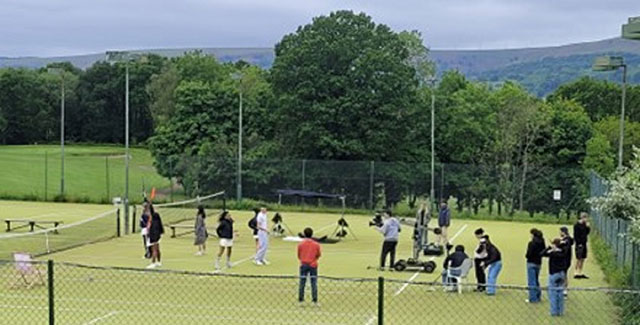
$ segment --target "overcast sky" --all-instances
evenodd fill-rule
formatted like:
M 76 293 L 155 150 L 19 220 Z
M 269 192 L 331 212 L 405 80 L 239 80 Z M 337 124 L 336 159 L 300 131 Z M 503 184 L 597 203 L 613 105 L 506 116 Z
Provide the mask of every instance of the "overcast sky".
M 312 17 L 343 9 L 366 12 L 378 23 L 384 23 L 396 30 L 415 29 L 422 32 L 426 45 L 434 49 L 483 49 L 529 47 L 558 45 L 616 37 L 620 35 L 620 26 L 631 16 L 640 16 L 640 0 L 359 0 L 151 0 L 0 0 L 0 56 L 53 56 L 102 52 L 108 49 L 174 48 L 179 47 L 272 47 L 284 34 L 292 32 L 300 25 L 309 23 Z

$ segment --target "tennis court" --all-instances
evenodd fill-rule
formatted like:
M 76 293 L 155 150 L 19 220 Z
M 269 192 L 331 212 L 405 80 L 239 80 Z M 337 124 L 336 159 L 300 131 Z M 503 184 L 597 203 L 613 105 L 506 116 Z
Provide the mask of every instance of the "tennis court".
M 152 271 L 142 270 L 149 262 L 143 258 L 143 247 L 139 232 L 82 246 L 41 257 L 55 260 L 57 316 L 61 323 L 100 324 L 128 324 L 193 322 L 242 324 L 269 323 L 313 323 L 372 324 L 376 322 L 379 291 L 378 277 L 385 277 L 384 290 L 385 319 L 391 324 L 420 324 L 428 320 L 454 324 L 471 317 L 480 309 L 491 314 L 485 319 L 494 323 L 513 323 L 536 324 L 553 322 L 548 315 L 548 301 L 543 297 L 543 304 L 531 305 L 525 303 L 526 291 L 521 287 L 527 283 L 524 256 L 531 226 L 544 231 L 547 240 L 557 236 L 559 225 L 548 225 L 468 220 L 453 220 L 450 232 L 452 243 L 464 245 L 469 253 L 477 243 L 472 231 L 482 226 L 501 251 L 504 265 L 498 283 L 518 286 L 500 288 L 495 298 L 467 291 L 461 295 L 442 292 L 439 282 L 443 257 L 434 258 L 438 265 L 435 273 L 378 271 L 368 266 L 377 266 L 382 237 L 367 224 L 371 217 L 359 215 L 344 215 L 348 223 L 347 235 L 340 243 L 323 245 L 323 256 L 320 261 L 319 274 L 326 277 L 319 281 L 320 308 L 297 305 L 297 275 L 296 243 L 277 237 L 270 238 L 271 246 L 267 257 L 271 264 L 267 266 L 256 266 L 251 262 L 256 245 L 246 222 L 254 215 L 249 211 L 231 211 L 239 234 L 235 241 L 231 269 L 214 270 L 214 255 L 218 250 L 216 237 L 210 236 L 206 256 L 196 256 L 192 233 L 172 238 L 166 233 L 161 242 L 163 267 Z M 613 304 L 611 294 L 595 291 L 571 291 L 566 316 L 552 323 L 567 324 L 603 324 L 616 323 L 618 310 Z M 1 320 L 21 320 L 19 313 L 29 312 L 46 321 L 47 289 L 40 287 L 28 290 L 18 289 L 7 290 L 0 297 Z M 339 215 L 333 214 L 284 212 L 282 216 L 286 225 L 294 234 L 308 226 L 316 229 L 316 236 L 330 235 L 338 229 Z M 198 202 L 157 208 L 161 215 L 166 215 L 165 223 L 177 222 L 182 225 L 192 225 Z M 591 287 L 606 286 L 604 276 L 593 259 L 587 259 L 586 270 L 591 279 L 570 282 L 570 286 Z M 411 227 L 403 227 L 397 258 L 408 258 L 411 253 Z M 209 227 L 215 227 L 218 207 L 207 209 Z M 1 272 L 7 277 L 12 275 L 11 265 L 5 265 Z M 547 284 L 546 262 L 540 278 L 542 284 Z M 440 312 L 454 306 L 461 311 L 457 314 Z M 277 211 L 269 211 L 269 218 Z

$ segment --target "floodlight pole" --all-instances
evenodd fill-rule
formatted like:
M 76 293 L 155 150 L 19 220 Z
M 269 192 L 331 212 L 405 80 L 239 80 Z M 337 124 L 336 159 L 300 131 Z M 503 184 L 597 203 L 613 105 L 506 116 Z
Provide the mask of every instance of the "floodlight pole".
M 434 126 L 435 122 L 435 79 L 432 79 L 431 96 L 431 173 L 430 196 L 430 201 L 432 214 L 437 205 L 434 201 L 435 199 L 434 180 L 435 174 L 434 176 L 435 170 L 435 142 L 434 140 L 435 130 Z
M 243 89 L 242 80 L 243 76 L 242 72 L 236 72 L 231 74 L 231 78 L 238 81 L 239 99 L 238 124 L 238 148 L 237 171 L 237 188 L 236 199 L 238 202 L 242 200 L 242 148 L 243 126 Z
M 124 224 L 125 234 L 128 234 L 129 224 L 129 153 L 129 88 L 129 62 L 128 57 L 125 64 L 125 201 Z
M 622 89 L 621 109 L 620 128 L 620 137 L 618 155 L 618 169 L 622 168 L 623 164 L 623 146 L 624 136 L 625 114 L 626 88 L 626 84 L 627 64 L 622 65 L 623 70 Z
M 61 172 L 60 195 L 64 196 L 65 189 L 64 188 L 65 183 L 64 180 L 64 163 L 65 159 L 64 158 L 65 128 L 64 124 L 65 118 L 65 85 L 64 74 L 61 74 L 61 119 L 60 134 L 61 140 L 60 138 L 61 146 Z
M 237 170 L 238 168 L 237 175 L 237 202 L 241 201 L 242 197 L 242 148 L 243 126 L 243 94 L 242 87 L 239 87 L 239 127 L 238 150 L 238 165 Z
M 60 131 L 61 160 L 61 168 L 60 191 L 60 195 L 63 196 L 64 194 L 64 158 L 64 133 L 65 129 L 64 125 L 65 117 L 65 88 L 64 69 L 60 68 L 48 68 L 48 73 L 60 76 L 61 86 L 61 93 L 60 106 L 61 110 Z

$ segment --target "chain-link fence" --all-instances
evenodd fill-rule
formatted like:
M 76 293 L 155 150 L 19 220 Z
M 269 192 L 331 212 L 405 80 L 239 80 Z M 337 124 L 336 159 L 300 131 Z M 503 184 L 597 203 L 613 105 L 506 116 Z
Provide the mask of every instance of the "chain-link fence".
M 629 281 L 633 288 L 640 288 L 640 247 L 629 239 L 629 232 L 631 229 L 631 221 L 605 215 L 592 208 L 591 213 L 594 225 L 600 236 L 611 248 L 616 259 L 617 266 L 629 272 Z M 597 197 L 605 195 L 608 190 L 606 182 L 601 177 L 594 173 L 591 173 L 591 197 Z
M 531 304 L 525 303 L 528 288 L 516 286 L 500 286 L 495 297 L 471 291 L 474 285 L 464 285 L 462 294 L 446 291 L 439 283 L 411 282 L 383 279 L 347 279 L 324 277 L 318 277 L 318 304 L 312 303 L 308 283 L 304 302 L 299 302 L 299 278 L 295 276 L 262 276 L 96 267 L 64 263 L 21 263 L 5 262 L 0 265 L 0 277 L 3 283 L 0 293 L 0 323 L 5 324 L 87 324 L 190 324 L 194 323 L 261 324 L 465 324 L 639 324 L 640 291 L 570 288 L 562 316 L 552 318 L 546 288 L 542 288 L 543 298 L 541 303 Z
M 587 208 L 585 202 L 588 195 L 588 173 L 581 169 L 554 168 L 546 166 L 512 166 L 466 165 L 435 163 L 432 174 L 430 162 L 411 163 L 397 162 L 312 160 L 245 159 L 242 165 L 241 182 L 238 188 L 237 160 L 230 158 L 211 157 L 202 156 L 194 157 L 188 156 L 175 161 L 170 160 L 157 164 L 161 173 L 180 181 L 188 195 L 224 190 L 234 199 L 240 187 L 240 197 L 285 204 L 300 205 L 338 206 L 342 203 L 337 200 L 279 197 L 275 191 L 279 189 L 294 189 L 342 195 L 346 196 L 346 206 L 355 209 L 375 209 L 385 207 L 393 207 L 405 202 L 413 208 L 420 198 L 429 198 L 433 179 L 434 200 L 455 198 L 453 208 L 472 214 L 477 214 L 481 211 L 498 215 L 512 214 L 517 211 L 531 214 L 542 213 L 559 216 L 574 214 Z M 554 191 L 559 191 L 560 197 L 554 200 Z

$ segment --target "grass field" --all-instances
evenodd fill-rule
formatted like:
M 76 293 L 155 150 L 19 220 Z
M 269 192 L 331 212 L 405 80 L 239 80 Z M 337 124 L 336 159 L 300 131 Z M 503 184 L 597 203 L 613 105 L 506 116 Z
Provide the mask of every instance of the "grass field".
M 67 145 L 65 149 L 65 195 L 68 200 L 87 202 L 111 202 L 111 197 L 123 195 L 125 178 L 124 151 L 123 147 L 108 146 Z M 7 198 L 41 200 L 45 199 L 45 187 L 48 200 L 53 200 L 60 192 L 61 163 L 59 146 L 53 145 L 39 145 L 35 146 L 0 146 L 0 177 L 3 181 L 3 186 L 0 190 L 0 197 Z M 131 148 L 130 175 L 130 191 L 133 200 L 138 198 L 144 184 L 147 189 L 152 187 L 163 188 L 169 188 L 169 181 L 156 173 L 152 163 L 152 157 L 147 149 Z M 45 166 L 45 153 L 47 162 Z
M 495 298 L 467 291 L 462 295 L 441 292 L 441 288 L 431 284 L 440 280 L 442 257 L 436 258 L 439 267 L 434 274 L 415 272 L 382 272 L 366 267 L 377 265 L 382 236 L 367 226 L 369 217 L 351 215 L 345 216 L 351 227 L 348 237 L 338 244 L 324 244 L 319 270 L 321 275 L 341 279 L 320 279 L 320 307 L 300 306 L 296 303 L 297 279 L 296 243 L 272 237 L 268 258 L 272 265 L 256 266 L 250 261 L 256 246 L 246 225 L 251 212 L 232 211 L 239 235 L 235 242 L 233 256 L 233 268 L 214 271 L 214 252 L 218 250 L 216 238 L 210 238 L 206 256 L 196 256 L 191 235 L 171 239 L 168 230 L 162 241 L 163 265 L 158 271 L 141 271 L 148 262 L 142 258 L 143 248 L 139 233 L 50 255 L 57 262 L 68 262 L 107 268 L 91 268 L 62 264 L 56 265 L 56 307 L 60 323 L 85 324 L 165 324 L 191 322 L 242 324 L 253 323 L 326 323 L 373 324 L 376 319 L 378 276 L 385 277 L 385 319 L 388 324 L 423 324 L 428 320 L 443 324 L 462 324 L 482 313 L 484 324 L 608 324 L 616 322 L 616 310 L 607 294 L 600 292 L 578 291 L 570 293 L 565 317 L 553 320 L 548 316 L 548 300 L 543 292 L 543 303 L 534 305 L 525 304 L 526 290 L 500 288 Z M 528 230 L 534 226 L 544 231 L 547 239 L 555 237 L 560 226 L 471 220 L 454 220 L 450 232 L 454 244 L 463 244 L 469 252 L 476 244 L 472 231 L 480 226 L 485 229 L 502 252 L 504 266 L 499 278 L 499 284 L 526 285 L 524 252 L 529 239 Z M 0 297 L 0 323 L 20 323 L 22 313 L 28 310 L 35 319 L 47 320 L 46 291 L 43 287 L 30 290 L 6 290 Z M 296 233 L 306 226 L 315 228 L 318 235 L 334 232 L 339 215 L 286 212 L 284 216 L 285 223 Z M 570 286 L 591 287 L 606 286 L 604 276 L 592 258 L 588 259 L 586 268 L 591 280 L 570 280 Z M 407 258 L 411 250 L 411 228 L 404 227 L 398 249 L 398 258 Z M 541 284 L 546 285 L 546 261 L 542 271 Z M 210 227 L 216 227 L 213 214 L 208 220 Z M 364 278 L 369 280 L 346 281 L 341 278 Z M 185 211 L 185 215 L 191 215 L 195 211 Z M 111 269 L 111 265 L 127 269 Z M 185 269 L 196 274 L 184 274 Z M 264 278 L 260 275 L 281 276 Z

